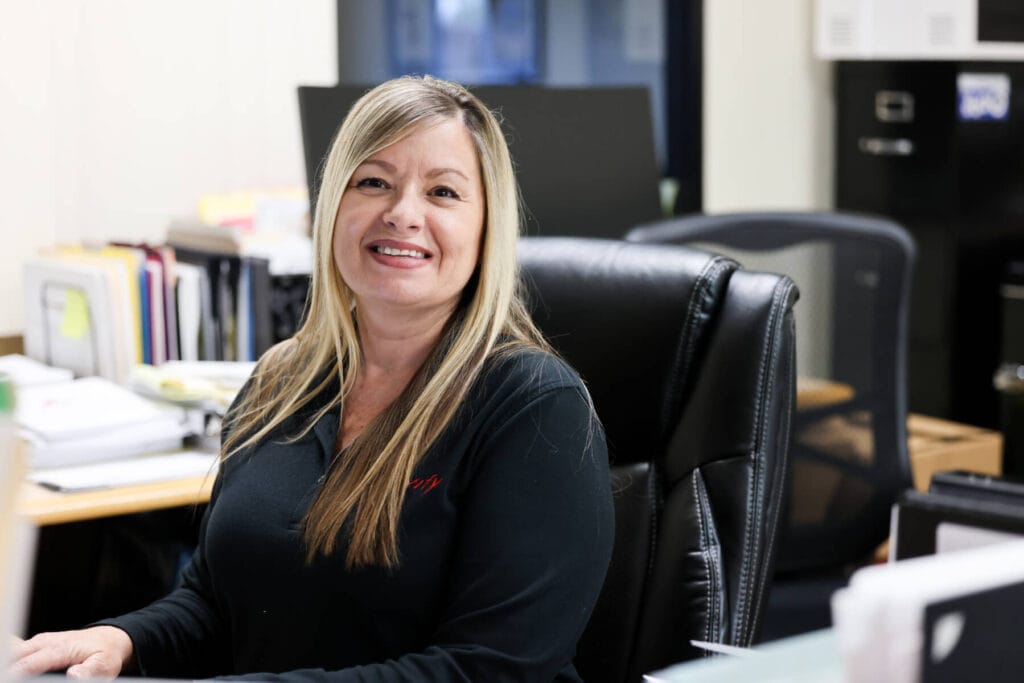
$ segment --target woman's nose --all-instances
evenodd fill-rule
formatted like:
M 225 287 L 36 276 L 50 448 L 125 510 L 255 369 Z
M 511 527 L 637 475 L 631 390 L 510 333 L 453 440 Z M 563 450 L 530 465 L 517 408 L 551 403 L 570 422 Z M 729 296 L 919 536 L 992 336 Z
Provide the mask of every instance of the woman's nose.
M 404 191 L 395 194 L 393 202 L 387 207 L 383 215 L 384 222 L 390 227 L 401 230 L 415 230 L 421 228 L 424 220 L 422 203 L 413 191 Z

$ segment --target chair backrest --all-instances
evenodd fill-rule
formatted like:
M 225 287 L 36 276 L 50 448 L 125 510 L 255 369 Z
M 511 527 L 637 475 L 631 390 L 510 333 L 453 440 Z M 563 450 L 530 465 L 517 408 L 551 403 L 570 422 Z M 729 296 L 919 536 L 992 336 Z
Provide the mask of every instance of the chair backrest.
M 606 431 L 611 458 L 616 514 L 616 538 L 609 574 L 578 651 L 576 666 L 585 680 L 613 681 L 638 680 L 642 673 L 702 654 L 688 643 L 693 639 L 748 646 L 758 631 L 771 572 L 785 476 L 790 417 L 794 399 L 794 335 L 792 309 L 797 289 L 787 277 L 742 271 L 733 260 L 689 249 L 579 238 L 531 238 L 520 242 L 520 257 L 534 319 L 558 352 L 584 377 Z
M 805 297 L 797 311 L 798 349 L 798 398 L 791 451 L 792 477 L 786 524 L 777 564 L 779 572 L 818 572 L 864 561 L 887 536 L 890 511 L 900 491 L 910 486 L 906 431 L 905 365 L 909 287 L 915 252 L 913 241 L 901 227 L 889 220 L 838 213 L 744 213 L 690 216 L 639 227 L 627 234 L 627 241 L 698 245 L 736 257 L 748 266 L 776 269 L 793 277 Z

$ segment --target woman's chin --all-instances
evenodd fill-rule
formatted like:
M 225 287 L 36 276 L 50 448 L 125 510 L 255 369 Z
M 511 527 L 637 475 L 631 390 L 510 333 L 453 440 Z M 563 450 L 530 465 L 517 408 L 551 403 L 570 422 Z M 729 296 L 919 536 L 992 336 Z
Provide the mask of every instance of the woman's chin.
M 428 316 L 435 312 L 446 315 L 453 311 L 458 301 L 458 296 L 440 300 L 423 297 L 421 293 L 402 290 L 396 291 L 379 292 L 369 297 L 357 297 L 357 309 L 361 309 L 364 313 L 381 314 L 416 315 Z

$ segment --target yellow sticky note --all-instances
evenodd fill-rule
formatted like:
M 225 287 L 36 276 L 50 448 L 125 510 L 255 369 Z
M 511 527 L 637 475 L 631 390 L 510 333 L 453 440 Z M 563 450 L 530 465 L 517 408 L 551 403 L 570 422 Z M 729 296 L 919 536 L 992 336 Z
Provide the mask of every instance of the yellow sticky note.
M 65 295 L 65 303 L 61 322 L 60 333 L 63 337 L 70 339 L 81 339 L 89 332 L 90 324 L 88 302 L 84 294 L 79 289 L 67 289 Z

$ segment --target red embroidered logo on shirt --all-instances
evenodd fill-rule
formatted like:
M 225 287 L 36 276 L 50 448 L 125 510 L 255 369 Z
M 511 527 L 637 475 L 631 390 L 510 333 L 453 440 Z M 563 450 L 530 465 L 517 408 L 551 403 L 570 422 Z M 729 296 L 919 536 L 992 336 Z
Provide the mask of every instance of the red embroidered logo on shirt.
M 436 474 L 432 474 L 424 478 L 415 478 L 409 482 L 409 488 L 420 491 L 422 493 L 426 493 L 430 491 L 441 483 L 444 479 Z

